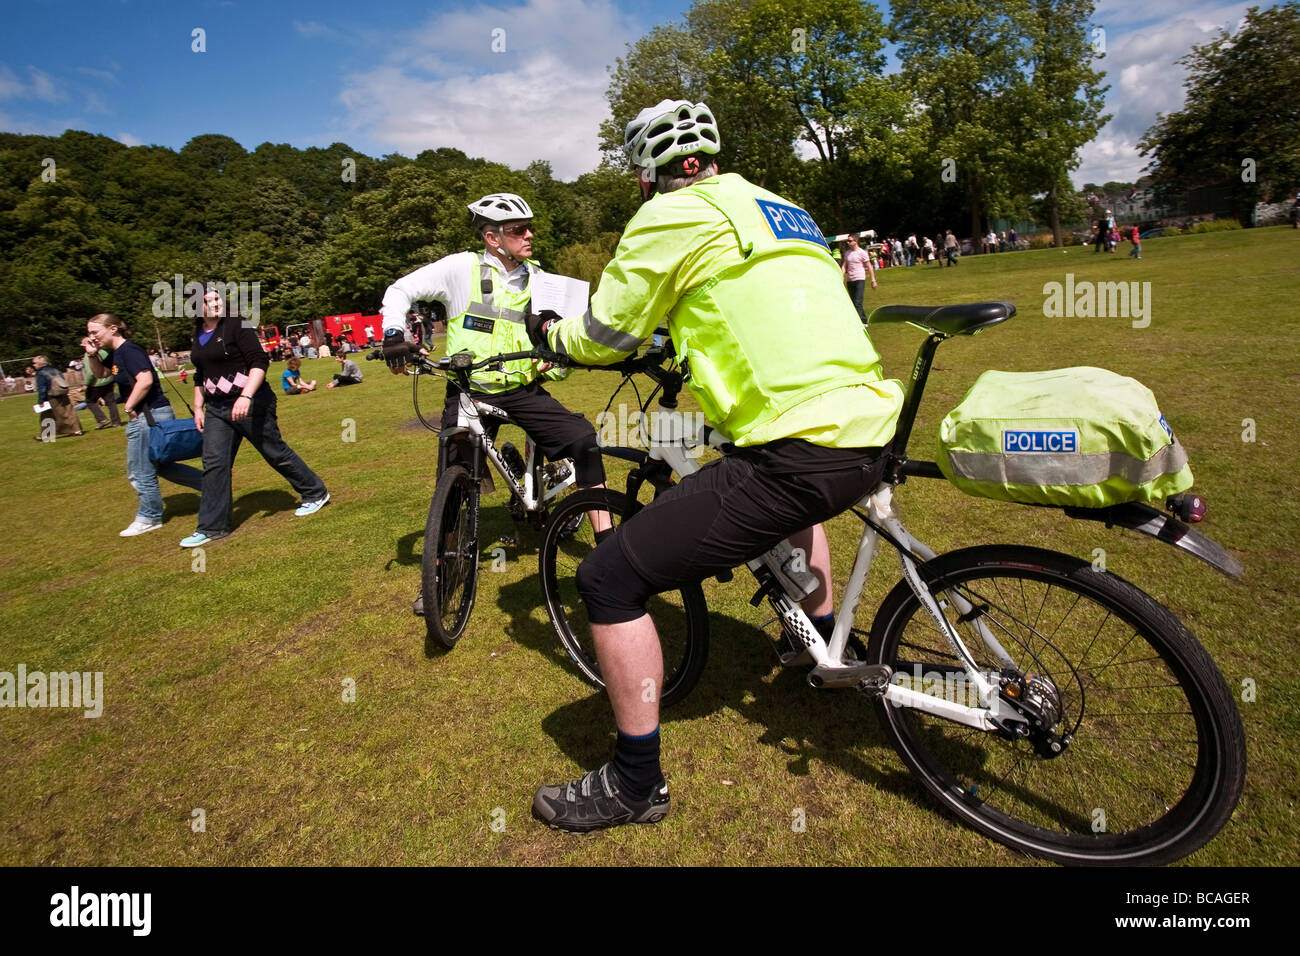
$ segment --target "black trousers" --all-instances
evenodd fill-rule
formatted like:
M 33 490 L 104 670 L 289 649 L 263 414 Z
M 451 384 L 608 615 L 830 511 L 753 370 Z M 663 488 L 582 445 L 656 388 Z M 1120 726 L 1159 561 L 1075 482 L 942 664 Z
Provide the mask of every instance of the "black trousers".
M 578 568 L 576 583 L 592 623 L 615 624 L 640 618 L 650 597 L 737 567 L 760 555 L 785 538 L 842 513 L 878 485 L 887 461 L 879 449 L 864 449 L 856 462 L 835 461 L 819 471 L 814 456 L 808 470 L 797 474 L 769 467 L 762 458 L 761 446 L 716 459 L 661 494 L 588 555 Z M 812 451 L 813 456 L 836 453 Z
M 538 382 L 528 385 L 508 392 L 493 394 L 471 391 L 472 396 L 505 411 L 529 436 L 547 459 L 551 461 L 567 458 L 574 459 L 577 483 L 582 489 L 604 483 L 605 474 L 594 428 L 583 415 L 569 410 L 551 395 Z M 460 388 L 449 381 L 442 419 L 442 428 L 455 427 L 458 423 Z M 448 464 L 467 464 L 462 443 L 454 442 L 448 453 Z M 485 429 L 493 440 L 501 424 L 500 420 L 485 420 Z
M 212 536 L 228 533 L 231 529 L 232 494 L 231 471 L 242 440 L 247 439 L 276 471 L 287 480 L 304 501 L 318 501 L 326 496 L 326 488 L 323 482 L 284 441 L 278 429 L 275 400 L 254 402 L 249 414 L 238 422 L 231 418 L 232 405 L 205 404 L 205 424 L 203 432 L 203 480 L 197 530 Z

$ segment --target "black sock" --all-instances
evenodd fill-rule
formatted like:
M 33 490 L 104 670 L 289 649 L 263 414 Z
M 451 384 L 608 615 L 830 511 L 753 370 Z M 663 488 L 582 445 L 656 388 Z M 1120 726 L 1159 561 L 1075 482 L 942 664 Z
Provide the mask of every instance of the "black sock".
M 634 800 L 646 800 L 663 777 L 660 765 L 660 734 L 658 726 L 649 735 L 631 736 L 619 731 L 611 767 L 617 777 L 620 790 Z
M 825 641 L 829 642 L 833 633 L 835 622 L 835 617 L 834 612 L 830 612 L 821 616 L 809 615 L 809 619 L 819 633 Z
M 597 546 L 614 533 L 615 529 L 612 527 L 599 531 L 595 531 L 595 541 Z

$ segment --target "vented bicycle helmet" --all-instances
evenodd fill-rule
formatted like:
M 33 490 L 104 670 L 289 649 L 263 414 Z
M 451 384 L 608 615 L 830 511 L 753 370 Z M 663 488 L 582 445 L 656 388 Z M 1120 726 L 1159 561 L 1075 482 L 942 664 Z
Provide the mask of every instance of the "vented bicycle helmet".
M 518 195 L 507 193 L 494 193 L 483 197 L 467 206 L 475 225 L 487 222 L 498 223 L 533 218 L 533 211 L 527 202 Z
M 704 103 L 693 104 L 688 101 L 665 99 L 656 105 L 642 110 L 626 128 L 624 149 L 630 164 L 639 169 L 657 169 L 677 158 L 697 153 L 716 154 L 720 151 L 720 138 L 715 120 L 709 107 Z

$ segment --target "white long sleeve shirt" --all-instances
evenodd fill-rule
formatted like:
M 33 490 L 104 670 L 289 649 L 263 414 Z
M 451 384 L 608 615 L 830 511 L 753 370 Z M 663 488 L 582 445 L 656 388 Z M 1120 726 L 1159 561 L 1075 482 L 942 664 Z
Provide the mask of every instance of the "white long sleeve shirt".
M 485 251 L 453 254 L 416 270 L 394 282 L 386 290 L 381 308 L 384 333 L 397 329 L 407 335 L 406 316 L 414 301 L 437 300 L 445 307 L 448 321 L 453 321 L 466 311 L 470 301 L 471 281 L 478 282 L 479 264 L 485 262 L 497 272 L 497 282 L 512 292 L 522 291 L 526 286 L 528 274 L 527 264 L 521 264 L 509 272 L 496 256 Z

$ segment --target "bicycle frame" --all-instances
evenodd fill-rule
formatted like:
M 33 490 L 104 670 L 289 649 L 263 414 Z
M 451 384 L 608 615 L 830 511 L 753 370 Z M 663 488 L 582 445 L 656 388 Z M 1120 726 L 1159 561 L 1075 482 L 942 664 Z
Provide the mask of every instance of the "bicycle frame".
M 526 436 L 523 474 L 518 480 L 513 476 L 483 421 L 484 417 L 498 418 L 510 424 L 516 424 L 505 411 L 473 397 L 463 390 L 459 393 L 458 426 L 444 430 L 440 438 L 439 475 L 444 470 L 447 444 L 461 435 L 468 434 L 474 451 L 472 473 L 476 480 L 482 476 L 482 461 L 485 457 L 509 488 L 526 512 L 535 513 L 576 481 L 576 470 L 571 459 L 561 460 L 568 465 L 568 475 L 559 482 L 549 485 L 542 479 L 544 462 L 531 438 Z
M 867 512 L 851 575 L 846 583 L 830 641 L 823 639 L 801 607 L 782 590 L 772 569 L 765 564 L 766 555 L 746 563 L 788 628 L 800 638 L 814 664 L 807 677 L 812 686 L 829 688 L 852 687 L 879 694 L 896 707 L 908 707 L 983 730 L 997 730 L 1006 720 L 1023 721 L 1023 717 L 999 704 L 999 684 L 983 673 L 919 575 L 916 558 L 931 560 L 936 553 L 904 528 L 893 511 L 893 484 L 884 482 L 858 503 Z M 939 627 L 979 696 L 980 707 L 973 707 L 905 687 L 892 681 L 884 688 L 869 686 L 877 668 L 865 662 L 843 660 L 855 615 L 882 531 L 889 543 L 898 549 L 905 579 Z M 682 419 L 674 408 L 660 406 L 661 414 L 652 415 L 649 433 L 642 432 L 648 460 L 660 461 L 684 477 L 699 471 L 698 450 L 705 446 L 722 450 L 729 445 L 717 432 L 705 425 L 688 437 L 680 426 Z M 978 617 L 973 626 L 990 651 L 1009 667 L 1015 662 Z M 961 614 L 968 614 L 973 607 L 958 594 L 952 598 Z

